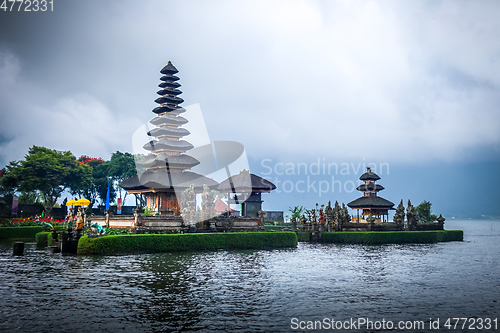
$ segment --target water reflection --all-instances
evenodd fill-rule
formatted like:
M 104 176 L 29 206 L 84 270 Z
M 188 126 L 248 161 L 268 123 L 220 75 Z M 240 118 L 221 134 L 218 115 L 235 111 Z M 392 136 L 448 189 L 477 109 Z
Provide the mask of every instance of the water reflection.
M 498 316 L 498 299 L 500 295 L 500 278 L 499 251 L 500 227 L 491 229 L 491 223 L 458 226 L 466 230 L 466 242 L 459 242 L 419 245 L 394 245 L 376 246 L 312 244 L 300 243 L 296 249 L 265 251 L 219 251 L 170 254 L 149 254 L 121 256 L 70 257 L 35 249 L 34 243 L 27 244 L 24 257 L 13 257 L 11 242 L 0 242 L 0 331 L 41 332 L 75 331 L 82 332 L 95 332 L 124 330 L 132 332 L 173 331 L 289 332 L 292 316 L 304 320 L 321 320 L 326 317 L 343 320 L 355 317 L 396 320 L 427 320 L 432 317 L 475 316 Z

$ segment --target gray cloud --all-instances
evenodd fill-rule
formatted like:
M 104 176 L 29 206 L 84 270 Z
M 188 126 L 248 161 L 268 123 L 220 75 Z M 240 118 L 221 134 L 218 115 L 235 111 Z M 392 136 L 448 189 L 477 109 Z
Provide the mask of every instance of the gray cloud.
M 36 144 L 107 158 L 114 150 L 131 151 L 131 137 L 135 129 L 152 117 L 160 69 L 170 59 L 179 68 L 185 105 L 200 103 L 212 139 L 240 141 L 250 154 L 288 159 L 302 157 L 325 156 L 339 159 L 374 158 L 401 162 L 459 160 L 484 147 L 498 147 L 500 142 L 499 121 L 500 44 L 497 37 L 500 31 L 495 15 L 500 5 L 496 2 L 466 2 L 412 3 L 360 1 L 356 2 L 285 1 L 213 2 L 194 1 L 185 3 L 152 1 L 139 4 L 131 1 L 109 1 L 55 2 L 55 12 L 36 16 L 22 13 L 0 13 L 0 98 L 1 125 L 0 159 L 3 163 L 23 157 L 29 145 Z

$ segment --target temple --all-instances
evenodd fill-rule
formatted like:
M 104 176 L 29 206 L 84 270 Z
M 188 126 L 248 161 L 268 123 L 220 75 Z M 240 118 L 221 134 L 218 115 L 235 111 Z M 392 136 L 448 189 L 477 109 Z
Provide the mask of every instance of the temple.
M 377 196 L 378 192 L 384 189 L 384 187 L 374 182 L 381 179 L 376 173 L 372 172 L 370 167 L 367 167 L 367 171 L 359 179 L 365 182 L 363 184 L 358 186 L 356 190 L 363 192 L 363 196 L 347 204 L 352 209 L 357 209 L 357 222 L 366 222 L 366 217 L 371 215 L 377 220 L 374 222 L 384 222 L 388 221 L 388 211 L 393 210 L 394 203 L 391 202 L 381 197 Z M 359 212 L 361 210 L 362 219 L 360 221 Z
M 124 189 L 130 193 L 141 194 L 146 197 L 145 206 L 154 213 L 160 215 L 180 215 L 180 209 L 179 194 L 192 184 L 196 193 L 201 193 L 204 185 L 214 188 L 219 185 L 216 181 L 188 170 L 200 163 L 197 159 L 185 153 L 194 147 L 187 141 L 180 139 L 190 134 L 188 130 L 180 127 L 188 122 L 181 114 L 187 111 L 179 105 L 184 101 L 179 96 L 182 92 L 178 89 L 181 85 L 177 82 L 180 78 L 175 75 L 179 72 L 170 62 L 159 72 L 164 75 L 160 78 L 160 90 L 156 93 L 161 96 L 154 101 L 160 105 L 151 111 L 158 115 L 149 122 L 155 127 L 147 133 L 152 139 L 142 147 L 151 153 L 136 161 L 138 174 L 124 180 L 120 185 Z
M 261 194 L 270 192 L 277 188 L 274 184 L 267 180 L 254 174 L 249 173 L 247 170 L 243 170 L 237 175 L 232 176 L 220 183 L 217 190 L 224 193 L 228 193 L 228 204 L 241 204 L 241 215 L 248 217 L 258 217 L 258 212 L 262 210 L 262 205 Z

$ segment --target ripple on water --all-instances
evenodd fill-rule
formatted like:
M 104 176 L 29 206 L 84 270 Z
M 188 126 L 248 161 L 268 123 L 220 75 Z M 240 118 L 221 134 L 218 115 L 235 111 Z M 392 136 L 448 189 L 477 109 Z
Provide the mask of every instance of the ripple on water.
M 423 245 L 390 245 L 380 246 L 301 244 L 295 249 L 264 251 L 223 251 L 85 257 L 63 256 L 36 249 L 33 243 L 27 244 L 24 257 L 13 257 L 11 242 L 0 242 L 0 331 L 37 332 L 75 331 L 82 332 L 113 332 L 124 329 L 128 332 L 177 331 L 290 332 L 290 319 L 294 317 L 304 320 L 341 319 L 368 317 L 377 320 L 425 320 L 458 316 L 497 317 L 500 292 L 499 244 L 500 226 L 492 231 L 489 223 L 470 225 L 471 231 L 467 233 L 467 224 L 458 228 L 466 230 L 466 241 Z

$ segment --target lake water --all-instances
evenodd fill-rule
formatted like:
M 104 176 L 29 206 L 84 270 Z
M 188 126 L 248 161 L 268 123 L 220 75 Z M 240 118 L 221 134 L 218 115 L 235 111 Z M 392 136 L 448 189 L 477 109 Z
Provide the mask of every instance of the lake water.
M 316 244 L 301 243 L 294 249 L 263 251 L 220 251 L 112 256 L 64 256 L 35 249 L 35 243 L 26 244 L 25 255 L 20 257 L 12 256 L 12 242 L 0 242 L 0 332 L 170 332 L 174 331 L 213 332 L 309 332 L 348 331 L 357 332 L 388 331 L 389 321 L 394 325 L 392 331 L 429 332 L 429 321 L 439 319 L 439 331 L 468 332 L 467 326 L 479 328 L 480 321 L 484 331 L 500 331 L 500 221 L 446 221 L 445 229 L 464 229 L 464 241 L 421 245 L 392 245 L 376 246 Z M 463 330 L 463 320 L 450 329 L 443 327 L 448 317 L 471 318 Z M 340 322 L 342 329 L 331 330 L 332 319 L 334 328 Z M 372 326 L 364 326 L 363 320 L 372 321 Z M 315 320 L 317 329 L 307 330 Z M 415 328 L 421 320 L 425 328 Z M 400 322 L 409 329 L 398 329 Z M 491 329 L 484 329 L 488 322 L 489 317 Z

